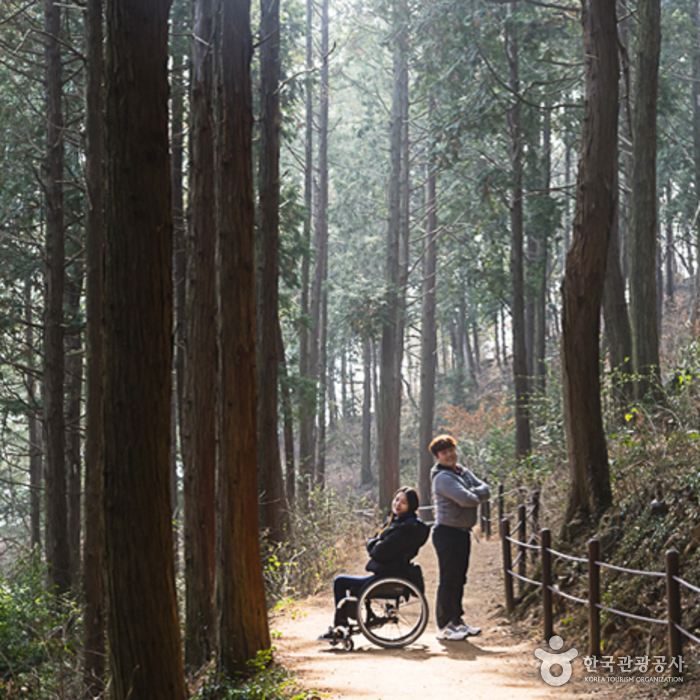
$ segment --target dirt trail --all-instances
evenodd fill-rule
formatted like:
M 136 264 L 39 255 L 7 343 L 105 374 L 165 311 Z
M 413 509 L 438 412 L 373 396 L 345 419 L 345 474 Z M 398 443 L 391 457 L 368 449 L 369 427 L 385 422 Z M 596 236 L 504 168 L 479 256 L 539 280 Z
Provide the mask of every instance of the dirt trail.
M 483 629 L 482 635 L 463 642 L 444 642 L 437 640 L 433 610 L 437 578 L 437 565 L 433 547 L 429 542 L 421 551 L 418 560 L 423 569 L 431 612 L 431 619 L 425 632 L 417 642 L 403 650 L 387 650 L 376 647 L 361 635 L 354 637 L 355 649 L 351 652 L 316 641 L 317 636 L 326 630 L 332 619 L 333 604 L 331 591 L 302 601 L 274 616 L 270 625 L 276 633 L 277 658 L 295 671 L 304 687 L 326 693 L 328 697 L 349 700 L 404 700 L 408 698 L 449 700 L 453 698 L 486 698 L 492 700 L 560 698 L 566 700 L 593 692 L 602 697 L 614 692 L 614 688 L 569 683 L 557 688 L 545 684 L 540 674 L 540 663 L 533 655 L 538 646 L 550 652 L 546 644 L 514 637 L 508 624 L 493 613 L 503 597 L 500 569 L 500 542 L 473 541 L 472 557 L 464 604 L 466 621 Z M 358 555 L 346 568 L 348 574 L 362 574 L 366 557 Z M 584 676 L 580 657 L 574 661 L 574 678 Z

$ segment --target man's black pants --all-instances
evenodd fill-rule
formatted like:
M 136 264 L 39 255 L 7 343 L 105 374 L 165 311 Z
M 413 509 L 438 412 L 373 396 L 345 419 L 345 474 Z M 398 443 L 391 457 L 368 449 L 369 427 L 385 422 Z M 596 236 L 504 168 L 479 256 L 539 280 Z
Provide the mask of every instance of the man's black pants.
M 466 582 L 470 553 L 470 530 L 464 530 L 443 525 L 438 525 L 433 528 L 432 541 L 437 554 L 439 567 L 439 583 L 437 592 L 436 613 L 438 627 L 442 628 L 451 623 L 459 624 L 463 614 L 462 601 L 463 593 Z

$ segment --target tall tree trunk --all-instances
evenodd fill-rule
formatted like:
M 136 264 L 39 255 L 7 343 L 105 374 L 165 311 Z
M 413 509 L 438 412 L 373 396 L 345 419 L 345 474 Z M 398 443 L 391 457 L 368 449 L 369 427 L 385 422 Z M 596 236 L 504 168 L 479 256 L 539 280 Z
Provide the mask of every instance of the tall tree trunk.
M 349 391 L 346 399 L 348 403 L 346 411 L 348 416 L 352 418 L 356 417 L 357 413 L 356 407 L 357 403 L 355 376 L 351 357 L 349 363 L 349 371 L 347 379 L 349 386 Z
M 691 97 L 693 125 L 693 154 L 695 170 L 694 179 L 696 198 L 696 207 L 700 207 L 700 4 L 699 0 L 690 0 L 690 15 L 693 32 L 692 41 L 692 92 Z M 700 306 L 700 293 L 696 286 L 700 284 L 700 276 L 696 276 L 695 301 L 693 307 L 694 328 L 697 328 L 697 319 L 700 314 L 698 307 Z M 695 216 L 697 229 L 696 234 L 696 248 L 700 261 L 700 218 Z M 690 273 L 692 277 L 692 248 L 689 248 Z M 697 330 L 694 331 L 697 337 Z
M 547 295 L 549 274 L 548 270 L 549 246 L 547 231 L 547 227 L 541 227 L 538 235 L 536 260 L 537 272 L 537 295 L 535 307 L 534 382 L 535 392 L 541 396 L 545 395 L 547 370 L 546 357 L 546 319 Z M 543 188 L 548 199 L 551 185 L 551 111 L 546 108 L 543 118 L 542 138 L 543 146 Z
M 605 325 L 605 334 L 608 342 L 610 367 L 612 373 L 613 397 L 620 410 L 624 412 L 634 396 L 632 350 L 632 334 L 626 296 L 626 285 L 623 270 L 623 256 L 621 248 L 621 214 L 627 197 L 626 186 L 620 187 L 620 163 L 616 163 L 614 191 L 616 195 L 614 216 L 610 234 L 603 299 L 603 306 Z M 622 65 L 620 86 L 623 108 L 620 128 L 623 132 L 623 140 L 631 141 L 631 129 L 630 124 L 631 112 L 627 88 L 629 84 L 629 70 L 625 63 L 628 43 L 626 20 L 621 20 L 618 24 L 618 36 L 620 36 Z M 630 159 L 622 147 L 622 170 L 625 186 L 630 174 L 627 168 Z M 625 9 L 621 7 L 623 14 Z
M 372 387 L 374 411 L 374 427 L 376 438 L 376 449 L 375 458 L 378 465 L 381 451 L 379 443 L 379 362 L 377 342 L 373 339 L 371 340 L 372 364 Z
M 329 31 L 328 0 L 323 0 L 321 8 L 321 54 L 322 58 L 320 96 L 318 164 L 318 202 L 315 225 L 315 243 L 316 256 L 313 272 L 313 280 L 310 303 L 310 311 L 312 327 L 309 352 L 309 363 L 315 398 L 314 409 L 318 422 L 315 444 L 314 482 L 322 485 L 325 477 L 325 347 L 323 347 L 324 325 L 324 307 L 328 236 L 328 134 L 329 78 L 328 58 L 329 50 Z M 320 399 L 322 406 L 316 406 L 316 396 Z
M 517 460 L 526 458 L 531 450 L 528 386 L 524 297 L 523 248 L 522 142 L 519 89 L 519 57 L 517 17 L 517 2 L 511 2 L 506 27 L 506 47 L 509 69 L 509 86 L 512 93 L 512 102 L 508 112 L 508 119 L 511 147 L 511 169 L 512 185 L 510 207 L 511 229 L 511 240 L 510 263 L 513 351 L 513 368 L 515 391 L 516 455 Z
M 65 453 L 64 382 L 64 333 L 63 310 L 65 242 L 63 193 L 63 169 L 64 155 L 62 101 L 62 73 L 59 36 L 61 24 L 60 7 L 51 0 L 45 0 L 45 40 L 46 118 L 46 157 L 44 167 L 44 187 L 46 202 L 46 271 L 44 339 L 44 421 L 46 458 L 45 489 L 46 521 L 45 543 L 49 585 L 53 592 L 61 594 L 69 590 L 71 583 L 71 566 L 68 534 Z
M 186 240 L 185 325 L 185 354 L 182 427 L 185 564 L 185 662 L 188 669 L 197 669 L 206 662 L 214 648 L 215 615 L 214 610 L 216 507 L 215 487 L 216 483 L 216 376 L 215 205 L 213 85 L 214 0 L 196 0 L 194 7 L 194 38 L 192 42 L 191 79 L 189 222 Z
M 379 477 L 379 507 L 388 507 L 393 494 L 399 486 L 400 452 L 401 376 L 401 360 L 403 332 L 403 313 L 402 258 L 404 254 L 402 243 L 402 207 L 404 156 L 403 148 L 404 126 L 404 91 L 407 87 L 406 40 L 407 26 L 406 7 L 398 0 L 393 5 L 395 35 L 393 54 L 393 89 L 390 134 L 390 152 L 391 168 L 389 188 L 389 214 L 385 276 L 386 290 L 385 313 L 382 327 L 378 419 Z
M 633 338 L 633 355 L 635 372 L 639 377 L 637 384 L 637 398 L 644 398 L 649 392 L 658 393 L 660 377 L 659 358 L 659 340 L 656 298 L 656 242 L 657 222 L 656 199 L 656 153 L 658 74 L 660 50 L 660 0 L 638 0 L 637 43 L 633 121 L 633 163 L 630 244 L 630 303 Z
M 347 390 L 348 378 L 348 347 L 344 344 L 341 348 L 341 368 L 340 381 L 341 387 L 340 391 L 341 397 L 341 415 L 343 419 L 347 417 L 353 413 L 348 404 L 348 394 Z M 350 394 L 352 400 L 353 397 L 352 389 Z M 349 378 L 352 382 L 352 377 Z
M 463 351 L 466 355 L 466 361 L 469 373 L 469 377 L 473 386 L 478 388 L 477 368 L 477 364 L 470 334 L 471 326 L 469 319 L 469 314 L 466 308 L 467 300 L 465 299 L 464 304 L 461 309 L 462 315 L 461 323 L 463 336 L 462 340 L 463 344 Z
M 250 64 L 253 49 L 250 25 L 250 0 L 227 0 L 220 3 L 220 49 L 217 66 L 217 123 L 219 127 L 216 155 L 217 189 L 217 347 L 218 351 L 217 422 L 217 472 L 218 476 L 216 594 L 218 657 L 219 671 L 231 677 L 247 670 L 247 663 L 261 650 L 271 648 L 260 554 L 257 469 L 252 465 L 258 454 L 257 418 L 256 329 L 254 281 L 254 205 L 252 159 L 252 102 Z
M 27 351 L 27 366 L 29 370 L 27 381 L 28 425 L 30 489 L 30 540 L 32 550 L 38 553 L 41 546 L 41 499 L 43 460 L 43 452 L 41 436 L 41 423 L 38 413 L 36 366 L 34 343 L 34 320 L 32 312 L 33 302 L 33 284 L 31 275 L 28 275 L 25 284 L 25 319 L 26 325 L 25 336 Z
M 630 40 L 629 36 L 630 12 L 627 0 L 618 0 L 618 33 L 620 48 L 621 93 L 620 100 L 622 107 L 622 117 L 620 121 L 620 128 L 622 132 L 622 138 L 618 141 L 623 146 L 620 150 L 620 165 L 617 170 L 623 175 L 623 183 L 619 190 L 620 194 L 617 207 L 617 222 L 620 256 L 620 265 L 623 280 L 626 284 L 629 277 L 629 248 L 630 228 L 632 161 L 631 145 L 633 140 L 632 135 L 632 80 L 633 68 L 630 64 Z
M 538 274 L 537 260 L 538 254 L 538 240 L 537 233 L 529 226 L 524 241 L 526 245 L 524 266 L 528 281 L 525 289 L 527 296 L 524 307 L 525 311 L 525 330 L 526 364 L 529 392 L 533 393 L 535 389 L 535 351 L 537 288 L 536 282 Z
M 174 300 L 174 368 L 175 380 L 172 401 L 173 409 L 171 466 L 172 512 L 174 539 L 175 565 L 178 571 L 180 543 L 178 523 L 181 519 L 179 512 L 180 507 L 177 439 L 182 433 L 185 352 L 184 343 L 185 328 L 186 266 L 186 254 L 183 175 L 184 151 L 185 86 L 184 75 L 187 65 L 187 46 L 183 40 L 186 35 L 183 11 L 190 6 L 181 0 L 176 0 L 171 15 L 172 34 L 171 69 L 171 123 L 170 128 L 172 207 L 173 213 L 173 278 Z
M 326 374 L 327 382 L 327 392 L 328 430 L 331 434 L 336 430 L 339 419 L 339 407 L 336 386 L 335 355 L 331 354 L 327 359 L 327 370 Z M 344 356 L 343 350 L 341 347 L 341 363 Z M 341 378 L 341 388 L 343 383 Z M 327 327 L 325 335 L 327 336 Z
M 632 355 L 632 336 L 625 292 L 625 284 L 621 269 L 619 239 L 619 207 L 616 206 L 610 233 L 603 298 L 605 329 L 610 355 L 610 366 L 614 390 L 614 398 L 621 410 L 625 411 L 633 397 L 634 387 L 632 381 L 633 372 Z M 616 204 L 619 203 L 619 191 L 616 172 L 615 192 L 616 196 Z
M 499 337 L 499 315 L 497 310 L 493 316 L 494 337 L 495 357 L 497 365 L 500 369 L 501 365 L 501 355 Z
M 577 200 L 572 244 L 567 257 L 563 285 L 562 342 L 563 389 L 570 477 L 570 485 L 566 516 L 569 521 L 578 512 L 601 511 L 610 505 L 612 498 L 600 395 L 599 352 L 600 308 L 605 280 L 605 264 L 615 209 L 616 185 L 618 98 L 618 60 L 615 4 L 604 0 L 585 0 L 582 13 L 586 80 L 586 97 L 577 188 Z
M 168 0 L 151 1 L 146 15 L 139 0 L 110 0 L 107 5 L 106 140 L 105 260 L 104 483 L 105 563 L 109 624 L 109 656 L 112 673 L 111 695 L 117 700 L 149 698 L 184 700 L 186 695 L 175 590 L 170 478 L 172 334 L 172 218 L 168 142 Z
M 305 121 L 305 175 L 304 198 L 305 205 L 304 232 L 305 249 L 302 260 L 302 276 L 300 344 L 300 359 L 299 424 L 299 501 L 303 508 L 307 504 L 310 484 L 313 479 L 314 469 L 313 441 L 315 408 L 315 366 L 312 362 L 311 351 L 311 334 L 309 326 L 310 314 L 310 265 L 313 198 L 313 14 L 314 0 L 306 0 L 306 68 L 305 91 L 306 110 Z
M 674 253 L 675 248 L 673 223 L 672 202 L 672 186 L 669 181 L 666 186 L 666 237 L 665 263 L 666 269 L 666 288 L 665 292 L 669 303 L 673 305 L 675 293 L 675 276 Z
M 663 269 L 661 247 L 657 242 L 656 259 L 656 289 L 657 311 L 657 325 L 658 337 L 661 338 L 661 333 L 663 318 Z M 657 238 L 660 238 L 660 227 L 657 219 Z
M 364 372 L 363 393 L 362 425 L 361 477 L 360 482 L 363 487 L 372 483 L 371 459 L 371 428 L 372 418 L 371 407 L 372 385 L 372 358 L 371 339 L 368 337 L 363 340 L 363 368 Z
M 420 500 L 424 505 L 430 503 L 431 495 L 430 469 L 433 465 L 433 459 L 428 447 L 432 439 L 435 408 L 435 388 L 437 364 L 437 336 L 435 315 L 436 305 L 437 221 L 436 182 L 435 160 L 432 156 L 429 160 L 426 186 L 427 192 L 426 240 L 422 266 L 421 356 L 421 373 L 419 443 L 419 466 L 418 483 Z M 433 107 L 432 99 L 430 106 L 431 112 Z
M 279 0 L 261 0 L 261 16 L 260 33 L 265 39 L 260 48 L 260 104 L 259 219 L 259 232 L 256 250 L 257 265 L 258 375 L 259 388 L 258 397 L 258 467 L 260 471 L 262 496 L 262 524 L 272 542 L 284 541 L 288 512 L 281 462 L 278 434 L 278 381 L 279 349 L 278 345 L 279 223 L 280 180 L 279 169 L 281 117 L 279 100 L 280 42 Z
M 328 341 L 327 337 L 328 325 L 328 291 L 327 287 L 328 271 L 328 232 L 326 223 L 324 227 L 326 239 L 324 249 L 324 253 L 320 316 L 318 371 L 318 376 L 320 380 L 318 420 L 316 446 L 316 460 L 315 481 L 322 489 L 325 485 L 326 471 L 326 420 L 329 374 L 328 365 Z M 328 170 L 326 157 L 326 166 L 324 179 L 326 192 L 325 199 L 327 208 Z M 327 6 L 324 14 L 327 20 Z M 327 212 L 323 217 L 327 218 Z M 319 163 L 323 159 L 319 158 Z
M 565 211 L 564 220 L 565 224 L 564 228 L 563 247 L 563 259 L 565 260 L 567 254 L 570 246 L 570 229 L 571 225 L 570 204 L 568 196 L 565 200 Z M 569 140 L 571 138 L 567 132 L 567 140 L 565 150 L 565 183 L 568 188 L 571 181 L 571 163 L 572 145 Z
M 84 640 L 84 682 L 87 698 L 97 697 L 104 691 L 106 665 L 104 583 L 103 579 L 104 533 L 102 510 L 103 454 L 103 378 L 104 361 L 103 316 L 104 287 L 103 264 L 105 248 L 104 243 L 104 133 L 103 120 L 104 100 L 103 77 L 104 70 L 103 51 L 103 0 L 88 0 L 86 10 L 86 72 L 85 82 L 86 110 L 86 178 L 87 200 L 86 223 L 86 344 L 87 357 L 86 378 L 85 456 L 85 533 L 83 547 Z
M 500 308 L 501 318 L 501 344 L 503 355 L 503 365 L 506 369 L 508 366 L 508 352 L 507 341 L 506 324 L 505 320 L 506 312 L 505 305 L 502 304 Z
M 294 429 L 292 395 L 287 367 L 285 350 L 281 325 L 278 317 L 277 328 L 278 358 L 280 373 L 280 386 L 283 420 L 285 455 L 285 484 L 287 501 L 290 506 L 296 499 L 296 479 L 294 445 Z
M 66 314 L 65 357 L 66 444 L 68 527 L 72 585 L 76 585 L 80 579 L 80 567 L 81 554 L 80 550 L 82 517 L 81 500 L 82 490 L 81 447 L 81 415 L 83 372 L 82 331 L 79 318 L 83 278 L 82 263 L 76 263 L 71 267 L 80 268 L 74 270 L 65 277 L 65 310 Z

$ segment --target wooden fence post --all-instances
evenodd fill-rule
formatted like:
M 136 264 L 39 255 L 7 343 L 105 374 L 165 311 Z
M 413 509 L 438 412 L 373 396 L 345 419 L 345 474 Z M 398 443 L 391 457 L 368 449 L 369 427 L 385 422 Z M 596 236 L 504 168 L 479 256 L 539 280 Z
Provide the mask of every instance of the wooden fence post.
M 519 531 L 518 538 L 521 543 L 518 548 L 519 553 L 518 572 L 519 576 L 527 577 L 527 548 L 524 546 L 527 541 L 527 508 L 525 504 L 520 504 L 518 508 Z M 518 590 L 522 596 L 525 589 L 526 583 L 519 579 L 519 583 Z
M 488 541 L 491 536 L 491 525 L 490 506 L 491 504 L 490 499 L 484 502 L 486 515 L 486 537 Z
M 600 568 L 598 564 L 600 553 L 599 541 L 592 539 L 588 541 L 588 586 L 589 616 L 589 656 L 597 658 L 600 654 L 600 611 L 598 607 L 600 600 Z
M 553 625 L 552 594 L 551 587 L 552 583 L 551 544 L 551 533 L 549 529 L 544 529 L 540 530 L 541 550 L 542 574 L 542 601 L 543 605 L 544 637 L 547 642 L 553 635 Z
M 500 522 L 500 534 L 502 541 L 503 564 L 506 605 L 506 611 L 508 615 L 512 614 L 514 607 L 513 578 L 510 573 L 511 567 L 511 555 L 510 542 L 508 538 L 510 535 L 510 528 L 509 521 L 504 517 Z
M 498 503 L 499 523 L 503 519 L 504 515 L 504 488 L 503 484 L 499 484 L 498 493 Z
M 665 553 L 666 575 L 666 582 L 668 602 L 668 618 L 669 652 L 672 659 L 682 655 L 682 637 L 677 625 L 680 626 L 682 622 L 682 614 L 680 592 L 680 585 L 674 577 L 679 577 L 679 556 L 677 550 L 670 550 Z
M 539 520 L 540 496 L 540 490 L 534 490 L 532 497 L 532 532 L 536 533 L 540 531 Z M 538 555 L 538 549 L 532 549 L 532 560 L 535 561 Z

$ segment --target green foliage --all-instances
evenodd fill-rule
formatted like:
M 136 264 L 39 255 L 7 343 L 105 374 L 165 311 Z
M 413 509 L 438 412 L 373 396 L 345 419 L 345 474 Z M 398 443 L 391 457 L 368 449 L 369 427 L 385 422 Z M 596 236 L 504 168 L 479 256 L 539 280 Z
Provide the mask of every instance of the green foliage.
M 306 700 L 312 697 L 319 697 L 317 693 L 300 690 L 295 681 L 293 674 L 282 666 L 272 663 L 273 649 L 258 652 L 257 658 L 248 662 L 248 672 L 235 680 L 218 675 L 213 662 L 203 677 L 201 689 L 192 696 L 193 700 Z
M 77 608 L 66 601 L 57 600 L 47 589 L 45 584 L 46 574 L 45 569 L 36 556 L 31 556 L 17 562 L 11 575 L 0 579 L 0 699 L 5 700 L 16 697 L 31 698 L 44 698 L 50 696 L 52 688 L 70 683 L 68 679 L 75 679 L 76 649 L 75 639 L 79 631 L 79 616 Z

